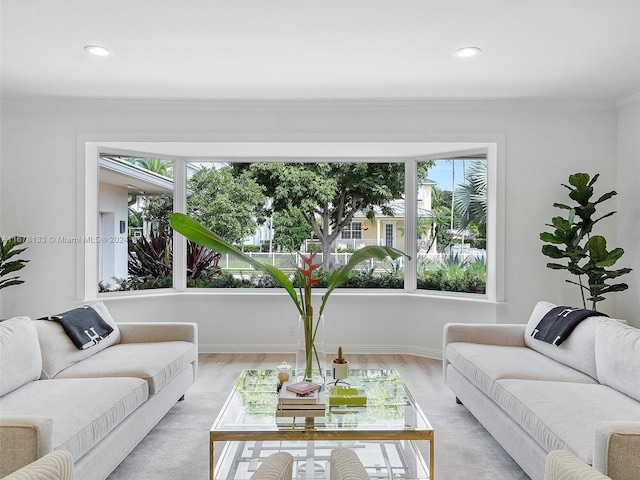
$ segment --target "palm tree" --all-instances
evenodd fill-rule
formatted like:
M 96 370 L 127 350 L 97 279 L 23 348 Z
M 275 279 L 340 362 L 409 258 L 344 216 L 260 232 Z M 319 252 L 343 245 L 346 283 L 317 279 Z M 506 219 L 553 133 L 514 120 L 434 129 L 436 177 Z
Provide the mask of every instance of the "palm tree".
M 474 160 L 471 164 L 468 172 L 465 176 L 464 183 L 460 184 L 455 193 L 455 211 L 457 215 L 456 222 L 456 227 L 463 230 L 473 223 L 477 226 L 482 236 L 486 236 L 487 210 L 487 160 Z
M 451 212 L 452 192 L 435 187 L 432 187 L 432 212 L 433 216 L 430 218 L 431 224 L 431 238 L 437 241 L 437 249 L 440 250 L 450 245 L 452 239 L 450 226 L 452 217 Z M 427 251 L 431 250 L 432 245 L 430 245 Z
M 173 165 L 171 161 L 157 158 L 148 158 L 137 157 L 129 159 L 129 160 L 136 165 L 141 167 L 152 172 L 162 175 L 166 177 L 172 177 L 172 171 Z

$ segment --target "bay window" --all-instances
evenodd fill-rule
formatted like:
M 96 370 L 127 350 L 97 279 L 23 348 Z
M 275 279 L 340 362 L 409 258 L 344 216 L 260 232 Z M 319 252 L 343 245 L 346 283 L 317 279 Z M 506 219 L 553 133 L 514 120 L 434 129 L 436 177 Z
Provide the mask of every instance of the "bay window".
M 442 292 L 469 295 L 479 298 L 495 298 L 495 264 L 490 252 L 495 249 L 495 203 L 496 151 L 495 144 L 475 144 L 460 153 L 460 144 L 423 144 L 366 144 L 368 153 L 380 146 L 381 157 L 342 154 L 325 157 L 311 155 L 312 145 L 304 155 L 289 155 L 255 154 L 259 145 L 250 144 L 252 155 L 226 147 L 226 155 L 180 155 L 179 144 L 164 155 L 155 148 L 154 153 L 130 155 L 128 147 L 119 152 L 113 143 L 103 150 L 96 144 L 98 168 L 86 169 L 98 173 L 98 185 L 95 215 L 99 238 L 111 238 L 112 242 L 99 242 L 94 251 L 85 246 L 86 259 L 95 258 L 96 265 L 87 262 L 85 285 L 90 286 L 90 275 L 97 280 L 96 292 L 122 295 L 131 290 L 172 289 L 262 288 L 275 286 L 242 262 L 187 242 L 168 227 L 167 216 L 172 210 L 185 212 L 247 253 L 292 274 L 302 255 L 314 254 L 323 275 L 346 261 L 354 251 L 367 245 L 389 245 L 408 253 L 408 257 L 396 262 L 364 262 L 344 288 L 402 289 L 406 292 Z M 212 152 L 221 145 L 211 144 Z

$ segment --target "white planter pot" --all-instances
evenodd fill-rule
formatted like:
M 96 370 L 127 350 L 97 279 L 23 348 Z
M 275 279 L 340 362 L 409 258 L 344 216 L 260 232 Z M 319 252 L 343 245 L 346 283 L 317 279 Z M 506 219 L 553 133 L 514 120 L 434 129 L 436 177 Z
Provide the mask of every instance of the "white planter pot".
M 349 365 L 348 362 L 342 363 L 338 363 L 332 362 L 332 375 L 334 379 L 339 380 L 347 378 L 348 376 Z

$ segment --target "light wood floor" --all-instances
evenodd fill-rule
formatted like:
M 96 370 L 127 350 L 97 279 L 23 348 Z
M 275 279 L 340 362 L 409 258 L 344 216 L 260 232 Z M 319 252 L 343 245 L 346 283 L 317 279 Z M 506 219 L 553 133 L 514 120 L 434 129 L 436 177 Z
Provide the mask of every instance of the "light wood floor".
M 205 354 L 199 354 L 199 367 L 197 380 L 190 389 L 191 392 L 205 392 L 228 393 L 235 380 L 243 369 L 250 368 L 274 368 L 283 361 L 294 364 L 296 359 L 293 355 L 279 354 Z M 369 354 L 354 354 L 347 357 L 350 363 L 351 368 L 375 368 L 396 369 L 400 374 L 411 392 L 415 395 L 430 393 L 444 393 L 449 391 L 442 379 L 442 361 L 409 355 Z

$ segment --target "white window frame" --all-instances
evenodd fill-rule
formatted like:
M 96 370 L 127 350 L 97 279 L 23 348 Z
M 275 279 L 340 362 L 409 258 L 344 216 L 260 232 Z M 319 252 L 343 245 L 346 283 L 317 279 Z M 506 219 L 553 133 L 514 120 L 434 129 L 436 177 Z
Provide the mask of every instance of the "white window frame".
M 84 232 L 86 240 L 98 236 L 98 157 L 103 153 L 137 156 L 155 156 L 174 160 L 174 211 L 186 212 L 186 163 L 201 160 L 212 161 L 224 159 L 228 161 L 294 161 L 355 161 L 378 162 L 400 161 L 405 164 L 406 220 L 417 216 L 417 161 L 466 155 L 481 152 L 487 153 L 489 204 L 487 223 L 487 290 L 485 295 L 417 290 L 415 261 L 417 246 L 415 221 L 405 221 L 405 250 L 412 257 L 405 262 L 405 293 L 433 296 L 468 296 L 493 302 L 504 300 L 504 257 L 505 253 L 504 208 L 504 153 L 505 137 L 499 134 L 442 135 L 437 138 L 426 139 L 422 136 L 402 141 L 380 141 L 379 135 L 371 136 L 370 141 L 349 142 L 339 141 L 298 142 L 294 141 L 239 142 L 194 140 L 191 136 L 177 135 L 170 142 L 165 134 L 139 140 L 146 135 L 124 134 L 114 135 L 96 134 L 78 134 L 78 232 Z M 98 295 L 98 250 L 96 242 L 86 241 L 78 244 L 77 258 L 78 272 L 77 297 L 86 300 L 111 296 L 144 295 L 157 294 L 159 290 L 119 292 Z M 174 287 L 166 290 L 176 293 L 186 291 L 186 240 L 176 233 L 174 240 Z M 185 178 L 184 183 L 175 179 Z
M 340 238 L 344 240 L 362 240 L 363 236 L 362 237 L 363 227 L 363 222 L 359 221 L 351 221 L 341 232 Z M 354 233 L 358 233 L 360 237 L 353 237 Z M 349 237 L 344 237 L 345 233 L 348 233 Z M 353 228 L 357 225 L 359 225 L 359 228 Z

